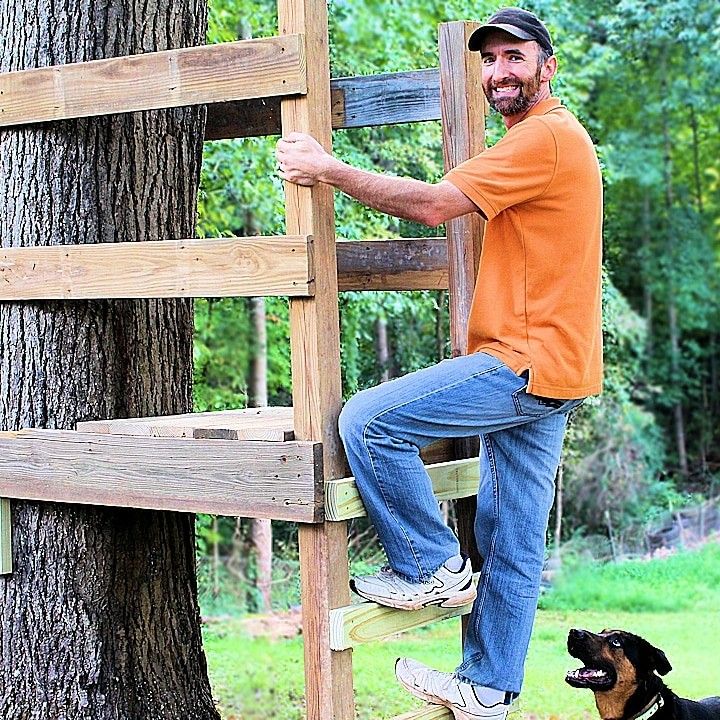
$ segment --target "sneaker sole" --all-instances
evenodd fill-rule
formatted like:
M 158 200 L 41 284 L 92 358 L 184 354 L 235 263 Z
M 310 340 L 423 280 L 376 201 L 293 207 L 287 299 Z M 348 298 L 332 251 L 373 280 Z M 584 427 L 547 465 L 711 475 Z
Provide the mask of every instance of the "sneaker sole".
M 405 610 L 419 610 L 428 607 L 436 606 L 443 608 L 455 608 L 464 606 L 474 601 L 477 595 L 476 590 L 474 586 L 456 595 L 448 597 L 437 597 L 424 600 L 410 601 L 394 600 L 391 598 L 375 596 L 359 591 L 352 582 L 351 586 L 354 592 L 361 597 L 386 607 Z

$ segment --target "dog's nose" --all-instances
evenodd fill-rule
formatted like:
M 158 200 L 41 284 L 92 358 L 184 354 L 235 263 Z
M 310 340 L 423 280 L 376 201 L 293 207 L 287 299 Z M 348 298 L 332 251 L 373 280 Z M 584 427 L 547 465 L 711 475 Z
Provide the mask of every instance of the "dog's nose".
M 587 639 L 589 634 L 587 631 L 580 629 L 571 629 L 568 634 L 567 645 L 569 650 L 581 643 L 583 643 Z

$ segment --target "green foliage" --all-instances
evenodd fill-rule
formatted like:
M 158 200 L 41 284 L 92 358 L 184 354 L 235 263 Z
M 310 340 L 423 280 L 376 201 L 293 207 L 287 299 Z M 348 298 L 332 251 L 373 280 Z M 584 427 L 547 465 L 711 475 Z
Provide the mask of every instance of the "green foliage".
M 649 560 L 631 560 L 601 565 L 583 558 L 567 564 L 553 588 L 541 597 L 541 608 L 555 611 L 588 610 L 611 612 L 668 612 L 713 611 L 720 604 L 720 543 L 710 542 L 698 551 L 676 553 L 661 559 Z

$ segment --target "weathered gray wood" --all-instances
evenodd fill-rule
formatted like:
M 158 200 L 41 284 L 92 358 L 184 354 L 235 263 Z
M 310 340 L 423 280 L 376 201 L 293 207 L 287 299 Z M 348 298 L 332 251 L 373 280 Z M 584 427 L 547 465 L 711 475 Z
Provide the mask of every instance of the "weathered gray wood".
M 439 71 L 435 68 L 414 71 L 332 79 L 330 83 L 331 88 L 332 124 L 333 129 L 410 123 L 440 119 Z M 205 136 L 206 140 L 249 137 L 277 134 L 281 133 L 280 110 L 280 99 L 272 97 L 263 99 L 252 99 L 209 106 Z
M 292 296 L 312 294 L 313 276 L 308 236 L 281 236 L 273 237 L 198 239 L 36 247 L 0 248 L 0 300 L 207 297 L 270 295 Z
M 337 243 L 338 282 L 340 291 L 355 290 L 428 290 L 447 289 L 448 283 L 447 240 L 440 237 L 433 238 L 351 241 L 341 241 Z
M 272 441 L 280 442 L 292 440 L 294 436 L 292 407 L 264 407 L 201 413 L 191 413 L 169 416 L 86 421 L 77 423 L 77 430 L 82 432 L 151 437 Z
M 15 433 L 0 433 L 0 493 L 4 497 L 46 501 L 257 517 L 313 523 L 323 519 L 321 445 L 314 442 L 269 443 L 265 442 L 133 437 L 52 430 L 23 430 Z
M 429 607 L 414 611 L 400 610 L 384 606 L 371 602 L 362 602 L 331 610 L 330 615 L 330 643 L 333 650 L 344 650 L 354 648 L 356 645 L 383 639 L 405 631 L 420 627 L 442 620 L 471 613 L 472 603 L 456 608 Z
M 426 468 L 433 485 L 433 490 L 438 500 L 444 500 L 472 496 L 477 493 L 479 481 L 479 462 L 477 458 L 472 458 L 435 464 Z M 325 489 L 326 518 L 333 521 L 346 520 L 365 515 L 365 510 L 353 477 L 326 481 Z
M 12 572 L 11 508 L 9 499 L 5 498 L 0 498 L 0 575 L 4 574 L 8 574 Z
M 286 36 L 194 47 L 24 70 L 0 75 L 0 127 L 47 121 L 219 102 L 249 98 L 302 93 L 306 91 L 303 39 L 299 34 Z

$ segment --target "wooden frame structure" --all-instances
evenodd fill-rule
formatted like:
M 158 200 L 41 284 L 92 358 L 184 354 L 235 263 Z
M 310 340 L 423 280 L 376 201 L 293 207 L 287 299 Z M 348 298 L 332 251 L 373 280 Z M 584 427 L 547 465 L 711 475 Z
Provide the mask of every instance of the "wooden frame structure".
M 12 572 L 10 498 L 228 514 L 299 521 L 307 711 L 308 720 L 352 720 L 355 716 L 351 652 L 354 645 L 469 611 L 469 607 L 447 610 L 399 611 L 367 603 L 349 605 L 346 520 L 365 513 L 351 477 L 345 478 L 345 462 L 336 426 L 341 403 L 338 291 L 450 288 L 452 353 L 465 353 L 464 335 L 483 232 L 477 215 L 449 222 L 446 238 L 335 242 L 333 192 L 325 184 L 309 188 L 286 184 L 286 236 L 197 240 L 158 238 L 157 242 L 0 249 L 0 300 L 286 295 L 290 297 L 293 407 L 84 422 L 74 432 L 30 429 L 0 433 L 0 573 Z M 0 75 L 0 127 L 202 103 L 209 105 L 206 139 L 234 138 L 294 131 L 310 132 L 329 150 L 333 129 L 442 119 L 446 168 L 452 167 L 483 148 L 485 104 L 480 89 L 479 59 L 466 53 L 467 39 L 477 24 L 459 21 L 440 26 L 440 69 L 330 80 L 325 0 L 279 0 L 279 37 L 160 52 Z M 479 469 L 470 443 L 443 443 L 424 454 L 438 499 L 460 498 L 461 542 L 471 548 L 473 504 Z M 438 720 L 451 717 L 445 708 L 431 706 L 402 715 L 395 720 Z M 133 267 L 132 274 L 107 273 L 107 267 Z

